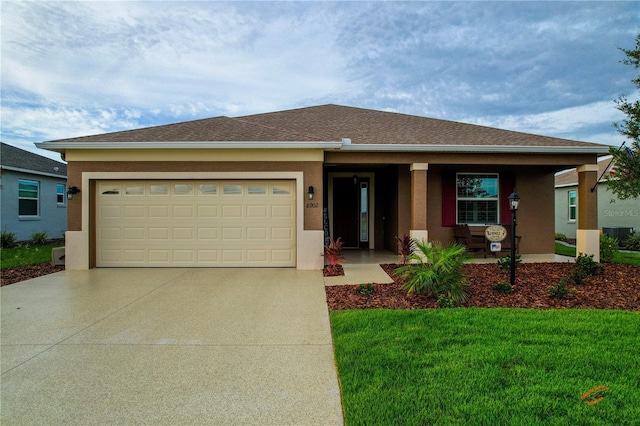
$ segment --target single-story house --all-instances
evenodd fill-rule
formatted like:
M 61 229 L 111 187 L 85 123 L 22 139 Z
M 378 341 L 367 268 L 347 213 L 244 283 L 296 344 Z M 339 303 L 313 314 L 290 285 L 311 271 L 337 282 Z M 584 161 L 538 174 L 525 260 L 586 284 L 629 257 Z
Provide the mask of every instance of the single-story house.
M 589 191 L 597 179 L 597 157 L 608 152 L 604 145 L 541 136 L 417 116 L 330 104 L 240 117 L 219 117 L 132 130 L 39 143 L 39 147 L 62 153 L 68 164 L 69 185 L 81 191 L 69 201 L 69 229 L 66 235 L 66 266 L 71 269 L 132 266 L 159 267 L 271 266 L 322 269 L 325 232 L 342 239 L 347 248 L 397 250 L 395 237 L 407 234 L 423 240 L 452 241 L 454 224 L 484 225 L 510 222 L 508 195 L 516 188 L 522 200 L 517 215 L 520 253 L 554 253 L 554 173 L 572 166 L 579 169 L 578 241 L 582 253 L 598 254 L 597 194 Z
M 0 143 L 0 194 L 1 228 L 3 232 L 13 233 L 18 241 L 28 241 L 35 232 L 46 232 L 50 238 L 62 238 L 67 228 L 67 165 L 63 163 L 4 143 Z
M 640 230 L 640 205 L 637 199 L 620 200 L 617 196 L 607 189 L 607 175 L 614 171 L 615 167 L 611 162 L 613 156 L 605 156 L 598 159 L 598 177 L 602 177 L 593 188 L 597 193 L 597 205 L 598 225 L 605 231 L 625 230 Z M 578 218 L 578 171 L 573 168 L 555 174 L 555 204 L 556 208 L 555 221 L 555 228 L 557 233 L 561 233 L 570 238 L 576 238 Z

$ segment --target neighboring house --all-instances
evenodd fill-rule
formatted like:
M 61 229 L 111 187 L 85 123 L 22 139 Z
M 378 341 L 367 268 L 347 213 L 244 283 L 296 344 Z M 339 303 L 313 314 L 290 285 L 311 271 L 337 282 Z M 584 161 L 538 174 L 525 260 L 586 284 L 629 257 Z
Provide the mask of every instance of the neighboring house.
M 218 117 L 155 127 L 39 143 L 39 147 L 62 153 L 68 164 L 69 183 L 82 191 L 69 201 L 69 229 L 66 235 L 66 266 L 70 269 L 130 266 L 162 267 L 197 266 L 282 266 L 310 269 L 322 269 L 325 229 L 332 237 L 342 237 L 346 247 L 397 250 L 395 237 L 407 234 L 424 240 L 454 241 L 454 224 L 484 225 L 511 221 L 507 197 L 516 188 L 522 200 L 517 214 L 521 253 L 554 253 L 554 173 L 570 167 L 579 167 L 580 191 L 585 192 L 597 181 L 597 157 L 606 153 L 608 146 L 528 134 L 423 117 L 334 105 L 326 105 L 232 118 Z M 579 219 L 578 244 L 582 253 L 597 254 L 599 233 L 595 214 Z M 585 209 L 592 209 L 596 193 L 579 198 Z
M 596 186 L 597 196 L 597 213 L 599 228 L 632 228 L 636 231 L 640 231 L 640 204 L 638 199 L 619 200 L 612 192 L 608 191 L 606 178 L 610 171 L 611 156 L 606 156 L 599 159 L 598 164 L 598 177 L 603 176 Z M 555 226 L 556 232 L 565 234 L 569 238 L 575 238 L 576 234 L 579 213 L 578 206 L 578 174 L 575 168 L 556 173 L 555 180 L 555 203 L 556 207 L 555 218 Z
M 67 165 L 65 164 L 1 142 L 0 155 L 0 209 L 1 213 L 0 222 L 1 231 L 14 233 L 18 241 L 25 241 L 30 239 L 32 234 L 36 232 L 46 232 L 50 238 L 63 238 L 67 227 Z

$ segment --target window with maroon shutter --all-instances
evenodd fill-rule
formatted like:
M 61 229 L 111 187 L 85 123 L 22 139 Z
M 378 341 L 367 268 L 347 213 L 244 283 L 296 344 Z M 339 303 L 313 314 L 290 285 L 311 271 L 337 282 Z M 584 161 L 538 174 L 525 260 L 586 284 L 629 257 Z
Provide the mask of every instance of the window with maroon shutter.
M 515 175 L 508 173 L 499 174 L 495 173 L 444 173 L 442 180 L 442 226 L 453 226 L 459 223 L 477 224 L 479 225 L 499 223 L 505 223 L 509 221 L 510 215 L 508 197 L 515 186 Z

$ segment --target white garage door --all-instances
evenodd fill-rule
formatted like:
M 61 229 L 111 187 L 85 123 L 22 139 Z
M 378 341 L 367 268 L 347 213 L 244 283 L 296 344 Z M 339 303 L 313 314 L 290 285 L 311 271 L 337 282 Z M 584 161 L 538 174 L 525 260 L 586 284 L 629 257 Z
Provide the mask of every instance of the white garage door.
M 217 181 L 97 181 L 96 240 L 96 267 L 233 267 L 237 266 L 276 267 L 296 266 L 295 181 Z

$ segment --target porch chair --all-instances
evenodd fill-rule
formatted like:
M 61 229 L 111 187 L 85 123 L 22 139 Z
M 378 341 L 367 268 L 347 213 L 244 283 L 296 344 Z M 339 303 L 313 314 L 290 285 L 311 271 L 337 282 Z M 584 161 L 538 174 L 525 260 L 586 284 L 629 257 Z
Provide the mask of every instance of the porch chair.
M 480 236 L 473 236 L 468 225 L 466 224 L 454 225 L 454 235 L 456 242 L 465 246 L 467 251 L 471 251 L 475 253 L 481 253 L 486 259 L 487 248 L 487 244 L 484 237 Z

